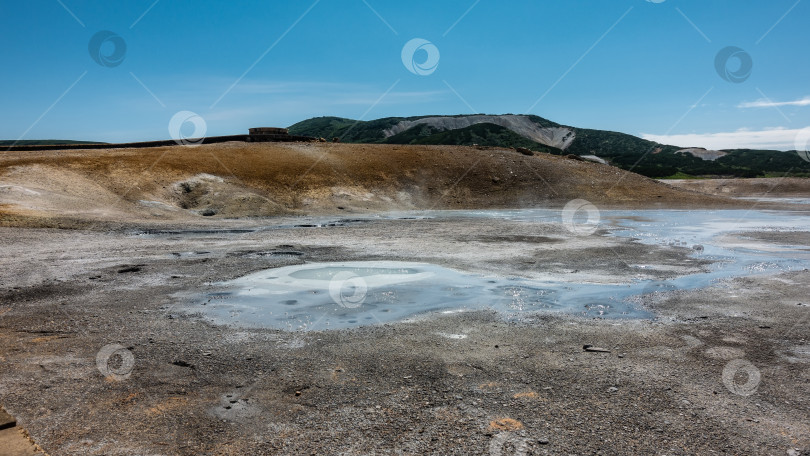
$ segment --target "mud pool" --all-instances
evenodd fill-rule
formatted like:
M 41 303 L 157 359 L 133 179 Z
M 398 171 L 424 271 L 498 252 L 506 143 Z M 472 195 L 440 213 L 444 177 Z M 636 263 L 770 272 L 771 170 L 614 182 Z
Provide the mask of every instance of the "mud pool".
M 645 210 L 641 211 L 603 211 L 595 228 L 603 235 L 633 238 L 638 242 L 692 250 L 692 254 L 713 261 L 707 272 L 683 275 L 662 281 L 617 279 L 616 283 L 594 283 L 556 279 L 542 280 L 474 274 L 427 263 L 392 261 L 309 263 L 260 271 L 231 281 L 214 284 L 215 290 L 195 299 L 185 310 L 201 314 L 216 323 L 290 330 L 313 330 L 338 329 L 408 320 L 439 312 L 495 310 L 508 319 L 518 319 L 540 312 L 554 312 L 601 318 L 654 318 L 644 307 L 645 301 L 664 293 L 705 287 L 724 278 L 806 269 L 810 264 L 809 247 L 746 239 L 743 233 L 755 231 L 778 232 L 805 230 L 810 224 L 810 217 L 800 213 L 732 210 L 709 211 Z M 441 211 L 381 215 L 375 218 L 486 218 L 516 221 L 529 224 L 561 222 L 559 211 L 540 209 L 523 210 Z M 343 223 L 324 221 L 301 224 L 301 228 L 330 228 Z M 640 272 L 655 265 L 633 264 Z M 585 223 L 576 218 L 573 223 Z

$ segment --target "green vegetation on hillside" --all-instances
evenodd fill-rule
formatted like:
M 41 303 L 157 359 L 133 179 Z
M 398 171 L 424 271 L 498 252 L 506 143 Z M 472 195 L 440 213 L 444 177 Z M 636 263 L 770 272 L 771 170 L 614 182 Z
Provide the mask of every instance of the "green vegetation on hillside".
M 506 128 L 495 124 L 481 123 L 466 128 L 442 131 L 426 125 L 418 125 L 399 134 L 392 136 L 386 140 L 387 143 L 404 144 L 439 145 L 474 145 L 515 148 L 522 147 L 536 151 L 562 155 L 562 150 L 541 144 L 517 134 Z
M 403 121 L 412 121 L 431 116 L 419 116 L 406 118 L 392 117 L 365 122 L 335 117 L 319 117 L 300 122 L 289 127 L 290 134 L 325 138 L 329 139 L 337 137 L 343 142 L 356 143 L 417 144 L 424 145 L 475 145 L 512 148 L 523 147 L 536 151 L 557 154 L 563 154 L 561 150 L 541 144 L 495 124 L 483 123 L 464 128 L 443 131 L 421 123 L 403 132 L 386 138 L 383 131 Z M 558 125 L 536 116 L 532 116 L 535 122 L 544 126 L 552 127 Z
M 319 117 L 297 123 L 289 127 L 289 134 L 316 137 L 322 137 L 327 139 L 338 138 L 343 142 L 358 143 L 378 143 L 384 141 L 383 130 L 399 122 L 402 118 L 381 119 L 367 122 L 335 117 Z
M 349 119 L 333 117 L 319 117 L 300 122 L 290 127 L 291 134 L 330 138 L 337 137 L 344 142 L 449 145 L 470 145 L 475 144 L 498 147 L 525 147 L 533 150 L 557 154 L 596 155 L 606 160 L 612 165 L 650 177 L 659 178 L 678 176 L 700 177 L 705 176 L 754 177 L 768 175 L 810 177 L 810 163 L 803 160 L 794 152 L 786 152 L 766 150 L 732 150 L 725 156 L 713 161 L 707 161 L 687 153 L 676 153 L 681 147 L 660 144 L 630 135 L 618 132 L 567 127 L 537 116 L 529 115 L 530 120 L 544 128 L 555 127 L 565 127 L 574 130 L 576 138 L 565 151 L 543 145 L 497 125 L 484 123 L 453 130 L 441 130 L 421 124 L 386 139 L 383 131 L 406 119 L 411 121 L 431 116 L 403 117 L 393 117 L 367 121 L 356 121 Z

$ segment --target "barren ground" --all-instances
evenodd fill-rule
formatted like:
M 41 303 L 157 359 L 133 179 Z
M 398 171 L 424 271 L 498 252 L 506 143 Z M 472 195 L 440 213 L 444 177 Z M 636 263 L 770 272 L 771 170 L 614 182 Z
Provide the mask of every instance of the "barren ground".
M 675 187 L 713 195 L 733 197 L 777 197 L 788 198 L 792 197 L 805 198 L 810 194 L 810 179 L 794 178 L 752 178 L 750 179 L 705 179 L 683 180 L 667 180 L 663 182 Z
M 339 214 L 396 210 L 525 207 L 561 207 L 572 199 L 585 199 L 601 207 L 732 207 L 740 203 L 673 187 L 617 168 L 545 154 L 525 156 L 512 150 L 476 147 L 364 145 L 321 143 L 234 143 L 168 148 L 5 152 L 0 162 L 0 225 L 21 226 L 87 227 L 89 223 L 165 222 L 176 221 L 200 222 L 202 215 L 219 218 L 314 214 Z
M 435 316 L 407 323 L 368 326 L 352 330 L 297 332 L 217 326 L 181 311 L 183 293 L 209 290 L 211 284 L 267 268 L 307 262 L 389 260 L 429 262 L 466 271 L 506 276 L 532 277 L 574 275 L 632 280 L 638 273 L 627 264 L 650 263 L 647 279 L 701 271 L 707 265 L 684 247 L 644 245 L 600 230 L 589 236 L 572 236 L 557 222 L 531 224 L 478 218 L 376 219 L 361 214 L 383 210 L 559 206 L 582 197 L 600 207 L 744 208 L 748 203 L 686 192 L 606 166 L 547 156 L 526 157 L 509 151 L 462 148 L 287 144 L 230 144 L 195 148 L 11 153 L 0 158 L 0 315 L 0 403 L 48 454 L 459 454 L 790 454 L 810 454 L 810 271 L 733 278 L 706 288 L 645 298 L 642 304 L 657 314 L 653 320 L 605 320 L 542 314 L 511 322 L 487 311 Z M 133 369 L 125 379 L 102 375 L 95 362 L 101 348 L 118 343 L 133 355 Z M 769 230 L 739 234 L 761 243 L 810 245 L 810 232 Z M 754 391 L 739 390 L 750 378 L 727 368 L 741 358 L 752 364 L 761 377 Z M 303 214 L 330 214 L 339 227 L 304 227 Z M 583 351 L 584 344 L 610 349 L 609 353 Z

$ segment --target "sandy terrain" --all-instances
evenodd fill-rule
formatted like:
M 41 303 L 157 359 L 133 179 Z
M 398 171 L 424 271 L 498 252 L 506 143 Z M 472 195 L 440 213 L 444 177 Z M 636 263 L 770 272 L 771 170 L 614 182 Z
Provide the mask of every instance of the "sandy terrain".
M 295 143 L 231 143 L 198 146 L 131 149 L 5 152 L 0 162 L 0 226 L 88 226 L 86 222 L 180 221 L 199 222 L 204 216 L 223 218 L 311 214 L 342 214 L 393 210 L 485 208 L 538 206 L 561 207 L 574 198 L 585 199 L 601 207 L 729 207 L 740 203 L 721 198 L 712 198 L 690 191 L 680 191 L 668 185 L 606 165 L 578 161 L 547 154 L 525 156 L 509 150 L 491 148 Z
M 664 182 L 675 187 L 713 195 L 732 197 L 758 197 L 807 198 L 810 193 L 810 179 L 792 178 L 753 178 L 751 179 L 706 179 L 684 180 L 665 180 Z
M 578 237 L 553 220 L 541 223 L 458 217 L 376 219 L 358 214 L 389 209 L 540 206 L 561 207 L 572 198 L 585 198 L 599 207 L 750 207 L 752 203 L 684 191 L 605 166 L 548 156 L 525 157 L 513 152 L 467 148 L 407 148 L 392 146 L 226 144 L 211 148 L 11 153 L 0 159 L 2 219 L 0 230 L 0 403 L 48 454 L 188 454 L 437 454 L 480 455 L 555 454 L 810 454 L 810 271 L 802 270 L 722 280 L 707 288 L 643 296 L 638 304 L 655 313 L 653 320 L 601 319 L 539 313 L 508 321 L 492 311 L 458 313 L 348 330 L 297 332 L 215 325 L 182 310 L 189 294 L 213 290 L 212 284 L 276 266 L 328 261 L 393 260 L 427 262 L 460 270 L 507 277 L 636 280 L 641 272 L 630 265 L 645 264 L 643 278 L 658 279 L 705 271 L 710 262 L 685 246 L 645 244 L 601 230 Z M 772 230 L 739 232 L 736 240 L 772 246 L 810 244 L 810 232 Z M 332 214 L 333 226 L 319 226 L 300 214 Z M 118 355 L 98 360 L 112 343 Z M 582 350 L 586 344 L 611 352 Z

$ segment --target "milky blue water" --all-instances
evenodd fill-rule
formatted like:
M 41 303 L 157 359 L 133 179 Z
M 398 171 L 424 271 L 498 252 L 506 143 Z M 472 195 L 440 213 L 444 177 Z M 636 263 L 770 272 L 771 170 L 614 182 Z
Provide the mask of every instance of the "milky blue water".
M 429 314 L 490 309 L 500 312 L 506 318 L 518 318 L 534 313 L 554 312 L 601 318 L 654 318 L 653 314 L 643 308 L 644 300 L 662 292 L 700 288 L 725 278 L 810 268 L 810 245 L 781 245 L 756 241 L 741 242 L 726 235 L 748 231 L 801 231 L 810 229 L 810 216 L 800 212 L 725 210 L 633 210 L 635 211 L 601 211 L 598 228 L 607 230 L 610 236 L 630 237 L 642 243 L 688 248 L 692 255 L 714 261 L 708 272 L 687 275 L 664 281 L 640 280 L 613 284 L 579 283 L 551 279 L 542 281 L 511 277 L 484 276 L 446 268 L 432 264 L 382 261 L 372 262 L 315 263 L 265 270 L 227 282 L 216 284 L 217 290 L 200 298 L 189 310 L 200 311 L 217 323 L 295 330 L 339 329 L 419 318 Z M 414 218 L 487 218 L 531 224 L 561 222 L 560 210 L 527 209 L 523 210 L 440 211 L 409 213 Z M 402 214 L 387 214 L 379 217 L 402 218 Z M 639 271 L 655 265 L 637 264 Z

